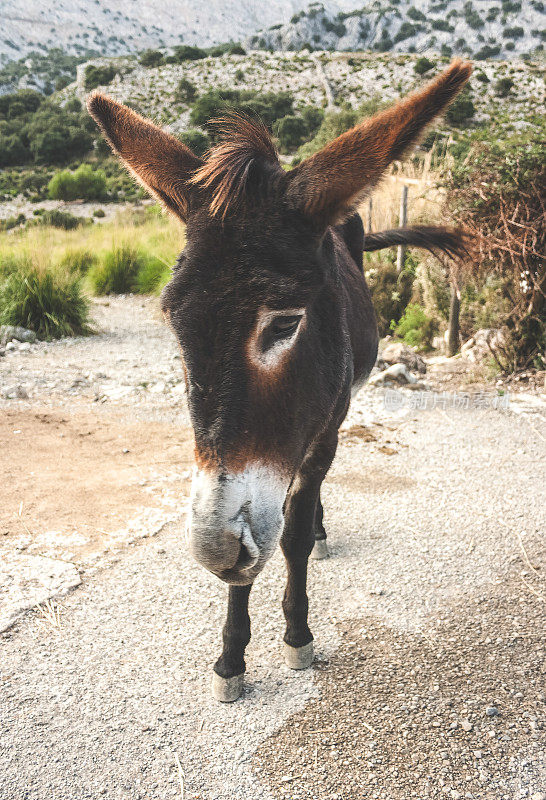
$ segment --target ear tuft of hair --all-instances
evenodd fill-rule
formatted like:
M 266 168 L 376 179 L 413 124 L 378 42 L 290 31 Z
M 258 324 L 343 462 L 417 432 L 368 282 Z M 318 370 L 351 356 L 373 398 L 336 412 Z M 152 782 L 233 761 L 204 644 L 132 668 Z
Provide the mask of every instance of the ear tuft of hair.
M 212 192 L 209 206 L 210 214 L 224 219 L 229 210 L 240 208 L 249 190 L 251 179 L 256 172 L 266 167 L 281 170 L 277 152 L 267 128 L 262 122 L 235 112 L 212 121 L 221 138 L 220 142 L 211 149 L 206 160 L 193 176 L 190 183 Z

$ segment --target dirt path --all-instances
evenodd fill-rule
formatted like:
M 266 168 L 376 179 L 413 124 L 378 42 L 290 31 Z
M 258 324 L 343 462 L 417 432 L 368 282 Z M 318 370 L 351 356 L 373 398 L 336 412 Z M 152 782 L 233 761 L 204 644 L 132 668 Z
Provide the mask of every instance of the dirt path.
M 149 303 L 121 298 L 97 309 L 103 330 L 102 337 L 34 348 L 31 353 L 12 353 L 0 365 L 3 387 L 22 386 L 29 399 L 4 399 L 0 408 L 2 456 L 0 563 L 8 598 L 16 560 L 27 559 L 26 601 L 31 605 L 41 571 L 28 563 L 70 564 L 82 585 L 53 605 L 25 615 L 0 637 L 0 797 L 4 800 L 75 800 L 100 797 L 163 800 L 182 797 L 179 762 L 187 800 L 418 798 L 546 798 L 546 690 L 545 671 L 546 567 L 544 481 L 546 430 L 541 413 L 519 413 L 488 407 L 411 409 L 408 392 L 404 408 L 388 409 L 379 389 L 362 394 L 350 415 L 324 495 L 332 559 L 311 565 L 311 620 L 319 657 L 313 670 L 292 674 L 281 659 L 283 564 L 278 552 L 256 585 L 251 598 L 253 636 L 248 655 L 248 684 L 243 698 L 232 706 L 215 705 L 209 694 L 210 668 L 219 650 L 227 589 L 188 558 L 182 532 L 191 449 L 176 349 Z M 43 583 L 40 598 L 55 593 Z

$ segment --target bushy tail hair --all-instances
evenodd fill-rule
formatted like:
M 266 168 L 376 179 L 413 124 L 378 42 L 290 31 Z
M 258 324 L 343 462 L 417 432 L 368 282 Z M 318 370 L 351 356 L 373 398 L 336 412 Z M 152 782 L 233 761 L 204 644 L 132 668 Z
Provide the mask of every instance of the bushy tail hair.
M 364 240 L 363 250 L 370 252 L 393 246 L 404 245 L 425 248 L 435 255 L 443 253 L 452 258 L 461 259 L 469 255 L 469 238 L 462 230 L 436 226 L 410 226 L 412 227 L 401 228 L 366 234 Z

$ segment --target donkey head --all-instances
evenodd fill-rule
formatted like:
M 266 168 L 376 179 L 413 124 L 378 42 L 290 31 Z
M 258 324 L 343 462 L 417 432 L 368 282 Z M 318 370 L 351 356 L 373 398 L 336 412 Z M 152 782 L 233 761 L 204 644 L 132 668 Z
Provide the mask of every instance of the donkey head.
M 191 419 L 195 435 L 196 470 L 193 478 L 189 534 L 191 551 L 202 564 L 229 583 L 251 583 L 271 554 L 282 531 L 284 498 L 309 446 L 346 404 L 353 370 L 347 326 L 334 253 L 337 243 L 330 226 L 343 218 L 378 181 L 390 162 L 401 157 L 432 119 L 445 108 L 467 81 L 471 67 L 458 61 L 424 89 L 345 133 L 290 172 L 283 171 L 266 128 L 238 116 L 224 122 L 221 143 L 211 150 L 205 162 L 197 158 L 182 143 L 127 108 L 100 94 L 91 96 L 88 109 L 132 175 L 187 225 L 187 243 L 161 296 L 162 308 L 182 348 Z

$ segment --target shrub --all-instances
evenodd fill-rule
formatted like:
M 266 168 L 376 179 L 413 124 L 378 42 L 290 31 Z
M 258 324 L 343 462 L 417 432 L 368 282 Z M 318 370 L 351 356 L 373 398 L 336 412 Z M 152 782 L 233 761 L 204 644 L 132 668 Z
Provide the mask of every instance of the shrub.
M 519 26 L 509 27 L 504 28 L 503 33 L 503 37 L 510 39 L 520 38 L 524 36 L 524 31 L 523 27 Z
M 89 333 L 88 317 L 89 309 L 87 300 L 82 292 L 80 278 L 58 269 L 42 268 L 27 262 L 21 264 L 0 283 L 0 324 L 17 325 L 35 331 L 39 338 L 50 339 Z
M 303 118 L 293 115 L 287 115 L 276 122 L 274 126 L 274 132 L 279 140 L 280 148 L 282 152 L 288 152 L 297 148 L 303 143 L 308 135 L 308 128 Z
M 214 137 L 214 126 L 210 126 L 210 120 L 220 117 L 231 111 L 235 111 L 260 118 L 270 128 L 276 120 L 293 113 L 293 100 L 288 92 L 273 93 L 275 92 L 261 93 L 250 90 L 210 90 L 199 97 L 194 104 L 190 116 L 190 121 L 193 125 L 208 128 L 210 132 Z
M 145 67 L 156 67 L 162 65 L 164 62 L 164 56 L 160 51 L 151 49 L 147 49 L 142 52 L 139 59 L 140 64 Z
M 50 210 L 45 210 L 39 219 L 40 224 L 47 225 L 65 230 L 72 230 L 77 228 L 86 224 L 86 220 L 84 218 L 76 216 L 68 212 L 64 212 L 57 209 L 52 209 Z
M 204 50 L 198 47 L 185 45 L 180 45 L 173 48 L 174 57 L 178 63 L 190 60 L 197 60 L 205 58 L 207 54 Z
M 504 77 L 496 81 L 495 86 L 495 90 L 496 94 L 500 97 L 507 97 L 514 85 L 514 81 L 510 78 Z
M 93 210 L 93 217 L 98 218 L 104 218 L 106 215 L 103 209 L 99 207 Z
M 88 164 L 81 164 L 76 171 L 65 170 L 55 174 L 48 184 L 48 194 L 50 198 L 68 201 L 77 199 L 86 200 L 97 200 L 105 198 L 107 185 L 105 173 L 101 170 L 95 170 Z
M 445 115 L 447 121 L 454 125 L 459 125 L 467 121 L 475 115 L 475 107 L 471 98 L 468 88 L 465 88 L 462 92 L 448 108 Z
M 194 84 L 186 78 L 182 78 L 179 82 L 174 96 L 175 102 L 190 103 L 197 97 L 197 90 Z
M 209 137 L 203 131 L 196 129 L 189 129 L 181 134 L 180 135 L 180 139 L 193 153 L 199 157 L 202 157 L 210 147 L 211 143 Z
M 405 310 L 398 324 L 390 326 L 394 329 L 395 335 L 400 338 L 407 344 L 421 350 L 429 350 L 432 346 L 432 341 L 437 329 L 437 325 L 434 319 L 428 316 L 423 308 L 415 303 L 411 303 Z
M 20 136 L 16 134 L 5 136 L 0 135 L 0 168 L 27 163 L 30 158 L 30 152 Z
M 435 66 L 434 62 L 430 61 L 427 57 L 420 57 L 416 62 L 414 68 L 415 72 L 419 75 L 422 75 L 431 70 Z
M 498 56 L 502 48 L 498 45 L 490 46 L 492 45 L 485 45 L 473 55 L 476 60 L 486 60 Z
M 505 318 L 505 344 L 496 348 L 495 357 L 503 372 L 509 372 L 534 364 L 544 369 L 546 345 L 546 299 L 544 291 L 546 284 L 546 227 L 544 212 L 544 186 L 546 182 L 546 126 L 543 120 L 541 125 L 510 137 L 505 134 L 493 136 L 491 132 L 475 134 L 466 153 L 445 178 L 450 202 L 450 213 L 457 224 L 463 224 L 475 236 L 480 246 L 469 268 L 476 280 L 488 275 L 497 276 L 501 281 L 508 308 Z
M 107 65 L 103 66 L 98 66 L 91 64 L 86 67 L 84 75 L 84 86 L 87 91 L 97 88 L 99 86 L 109 84 L 113 79 L 117 73 L 116 69 L 112 66 Z
M 417 21 L 426 21 L 426 16 L 419 10 L 414 7 L 410 7 L 407 12 L 407 16 L 411 19 Z
M 94 265 L 90 270 L 88 274 L 91 286 L 95 294 L 99 295 L 110 294 L 123 294 L 135 291 L 137 275 L 143 264 L 143 259 L 140 253 L 128 244 L 124 244 L 107 252 L 102 262 Z

